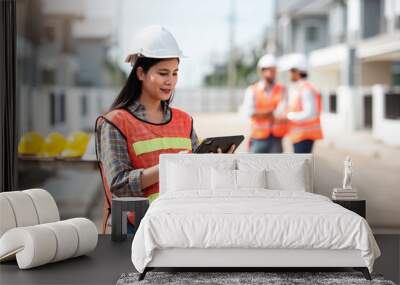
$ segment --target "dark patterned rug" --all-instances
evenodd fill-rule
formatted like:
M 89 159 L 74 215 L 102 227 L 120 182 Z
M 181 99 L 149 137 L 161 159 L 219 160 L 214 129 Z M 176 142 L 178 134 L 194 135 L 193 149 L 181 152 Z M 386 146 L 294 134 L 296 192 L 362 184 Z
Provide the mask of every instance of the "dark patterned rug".
M 211 284 L 215 285 L 220 284 L 226 285 L 237 284 L 251 284 L 284 285 L 310 284 L 339 285 L 359 285 L 357 284 L 396 285 L 392 281 L 384 280 L 381 275 L 372 275 L 373 281 L 366 280 L 360 272 L 148 272 L 144 280 L 138 281 L 139 273 L 132 273 L 122 274 L 116 285 L 151 284 L 155 284 L 159 285 L 168 284 L 184 285 L 189 284 Z

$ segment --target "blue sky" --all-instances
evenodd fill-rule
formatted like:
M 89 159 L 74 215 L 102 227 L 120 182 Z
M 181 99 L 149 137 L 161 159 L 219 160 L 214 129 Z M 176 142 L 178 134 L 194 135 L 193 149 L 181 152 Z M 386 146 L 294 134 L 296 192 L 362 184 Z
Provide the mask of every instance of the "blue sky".
M 205 0 L 201 1 L 189 0 L 148 0 L 144 1 L 126 0 L 111 1 L 99 0 L 89 0 L 90 12 L 93 16 L 112 15 L 115 31 L 119 33 L 120 54 L 117 60 L 128 70 L 130 66 L 124 65 L 123 60 L 131 38 L 141 29 L 149 25 L 156 24 L 163 25 L 175 35 L 181 48 L 188 57 L 181 62 L 178 87 L 193 87 L 199 85 L 205 73 L 210 70 L 212 61 L 226 59 L 229 48 L 229 29 L 228 20 L 232 3 L 234 4 L 237 19 L 236 23 L 235 42 L 238 47 L 248 49 L 259 44 L 260 38 L 266 27 L 272 23 L 272 0 Z

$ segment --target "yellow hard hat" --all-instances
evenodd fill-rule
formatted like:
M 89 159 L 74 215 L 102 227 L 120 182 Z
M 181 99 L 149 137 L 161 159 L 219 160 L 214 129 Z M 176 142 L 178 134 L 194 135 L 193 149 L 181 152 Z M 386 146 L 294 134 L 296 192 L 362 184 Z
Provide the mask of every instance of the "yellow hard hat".
M 39 155 L 45 157 L 55 157 L 61 154 L 61 153 L 64 149 L 66 145 L 66 140 L 63 135 L 57 132 L 53 132 L 48 135 L 41 148 Z
M 42 146 L 44 142 L 44 139 L 39 133 L 35 132 L 26 132 L 21 138 L 18 145 L 18 153 L 21 155 L 36 155 L 39 153 Z
M 68 136 L 65 149 L 62 151 L 61 156 L 69 158 L 76 158 L 80 157 L 85 153 L 86 149 L 88 143 L 90 138 L 89 134 L 86 133 L 81 131 L 77 131 L 72 133 Z

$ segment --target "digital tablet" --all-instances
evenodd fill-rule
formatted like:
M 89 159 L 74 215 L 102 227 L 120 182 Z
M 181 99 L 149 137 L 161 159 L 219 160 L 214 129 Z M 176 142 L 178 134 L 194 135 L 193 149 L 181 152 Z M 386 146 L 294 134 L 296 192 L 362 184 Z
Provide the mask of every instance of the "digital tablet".
M 235 144 L 235 151 L 237 148 L 244 139 L 244 135 L 239 135 L 237 136 L 230 136 L 216 137 L 212 137 L 204 139 L 200 145 L 192 152 L 197 153 L 217 153 L 217 149 L 220 148 L 224 154 L 225 153 L 226 153 L 233 144 Z

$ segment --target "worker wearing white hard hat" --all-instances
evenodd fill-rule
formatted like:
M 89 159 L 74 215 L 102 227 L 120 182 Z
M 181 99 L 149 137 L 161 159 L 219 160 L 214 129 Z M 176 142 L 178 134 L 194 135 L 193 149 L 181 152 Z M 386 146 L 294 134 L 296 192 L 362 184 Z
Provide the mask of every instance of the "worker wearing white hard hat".
M 276 68 L 277 64 L 276 59 L 272 54 L 266 54 L 259 59 L 257 66 L 260 80 L 248 87 L 245 94 L 242 110 L 251 119 L 250 152 L 257 153 L 281 153 L 283 150 L 282 143 L 282 139 L 286 133 L 287 129 L 287 121 L 285 117 L 285 113 L 287 102 L 286 90 L 283 85 L 276 82 Z
M 176 40 L 174 37 L 168 30 L 161 26 L 156 25 L 152 25 L 140 31 L 136 36 L 132 38 L 126 59 L 125 60 L 133 65 L 139 57 L 155 58 L 160 59 L 169 59 L 174 58 L 178 59 L 184 57 L 183 53 L 180 49 Z
M 171 107 L 170 105 L 178 78 L 178 71 L 180 59 L 183 55 L 175 38 L 168 30 L 161 26 L 154 25 L 146 28 L 139 32 L 133 39 L 125 61 L 132 65 L 132 69 L 125 84 L 111 106 L 110 111 L 98 118 L 96 122 L 96 151 L 103 180 L 106 197 L 105 209 L 103 217 L 103 232 L 105 232 L 109 223 L 112 196 L 145 196 L 151 202 L 158 197 L 158 181 L 159 177 L 158 168 L 159 154 L 167 153 L 189 152 L 198 146 L 198 138 L 193 127 L 192 117 L 184 111 Z M 134 216 L 131 212 L 128 217 L 128 232 L 133 232 Z
M 307 80 L 308 74 L 308 66 L 306 57 L 302 54 L 292 54 L 287 61 L 287 69 L 289 69 L 291 81 L 294 82 L 294 87 L 289 94 L 289 101 L 287 117 L 289 121 L 289 130 L 288 137 L 291 139 L 295 153 L 311 153 L 315 141 L 323 138 L 320 120 L 321 106 L 321 97 L 319 92 L 313 84 Z
M 257 66 L 260 70 L 270 68 L 276 68 L 277 64 L 277 62 L 275 56 L 271 54 L 266 54 L 260 58 L 257 64 Z
M 287 65 L 286 69 L 292 71 L 292 70 L 296 70 L 302 73 L 307 73 L 308 67 L 308 65 L 306 57 L 302 54 L 291 54 L 287 60 Z

